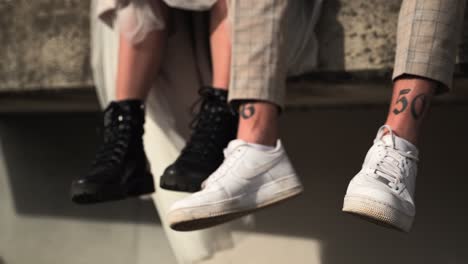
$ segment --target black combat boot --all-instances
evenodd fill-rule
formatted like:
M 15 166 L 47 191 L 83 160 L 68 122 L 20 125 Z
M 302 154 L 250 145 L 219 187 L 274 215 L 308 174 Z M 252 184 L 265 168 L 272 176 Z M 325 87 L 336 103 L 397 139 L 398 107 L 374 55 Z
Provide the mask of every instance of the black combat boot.
M 224 159 L 223 151 L 230 141 L 236 138 L 238 123 L 238 116 L 236 112 L 232 110 L 227 101 L 227 91 L 222 90 L 209 87 L 205 87 L 199 91 L 201 103 L 199 111 L 192 122 L 192 134 L 185 147 L 176 161 L 166 169 L 161 178 L 160 184 L 161 188 L 177 191 L 188 192 L 195 192 L 200 190 L 202 182 L 216 170 L 220 166 Z
M 153 178 L 150 172 L 146 156 L 144 150 L 142 137 L 144 132 L 144 128 L 145 112 L 143 103 L 139 100 L 124 100 L 126 101 L 111 102 L 104 113 L 104 126 L 103 135 L 104 139 L 102 144 L 99 148 L 94 161 L 88 174 L 75 180 L 72 184 L 71 193 L 73 201 L 80 204 L 89 204 L 122 199 L 133 196 L 137 196 L 154 192 Z

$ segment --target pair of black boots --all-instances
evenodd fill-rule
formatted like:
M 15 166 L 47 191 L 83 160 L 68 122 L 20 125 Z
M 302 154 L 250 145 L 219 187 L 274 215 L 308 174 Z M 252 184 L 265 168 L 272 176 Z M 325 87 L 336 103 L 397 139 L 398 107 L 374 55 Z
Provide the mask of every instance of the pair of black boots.
M 71 192 L 73 201 L 80 204 L 88 204 L 123 199 L 130 197 L 153 193 L 154 189 L 153 179 L 144 149 L 142 137 L 144 133 L 145 111 L 143 102 L 139 100 L 125 100 L 127 101 L 111 102 L 104 112 L 104 140 L 97 152 L 95 159 L 88 174 L 75 180 L 72 184 Z M 200 89 L 201 103 L 200 107 L 192 123 L 192 134 L 185 147 L 176 161 L 166 169 L 160 180 L 160 186 L 164 189 L 187 192 L 195 192 L 200 190 L 202 182 L 221 165 L 224 159 L 223 150 L 229 142 L 236 137 L 238 121 L 237 113 L 233 111 L 227 102 L 227 92 L 216 88 L 207 87 Z

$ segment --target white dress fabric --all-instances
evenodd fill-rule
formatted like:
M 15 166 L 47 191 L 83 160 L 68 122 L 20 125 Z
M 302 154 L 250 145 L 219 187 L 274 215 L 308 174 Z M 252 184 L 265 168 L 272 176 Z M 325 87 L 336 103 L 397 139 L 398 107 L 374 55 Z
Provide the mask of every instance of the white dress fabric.
M 99 0 L 96 4 L 96 12 L 99 18 L 105 23 L 112 27 L 118 28 L 121 33 L 134 43 L 137 43 L 143 39 L 147 33 L 153 30 L 160 30 L 165 28 L 165 22 L 162 18 L 161 11 L 155 1 L 149 0 Z M 162 0 L 170 7 L 195 11 L 204 11 L 210 9 L 217 0 Z
M 190 107 L 198 97 L 196 92 L 202 85 L 209 84 L 211 80 L 208 31 L 206 13 L 200 12 L 184 12 L 174 11 L 171 20 L 171 32 L 161 69 L 147 100 L 147 114 L 144 141 L 152 172 L 155 178 L 156 192 L 152 197 L 155 203 L 168 239 L 179 264 L 202 263 L 210 259 L 216 252 L 229 249 L 235 251 L 235 245 L 230 224 L 195 232 L 176 232 L 170 229 L 165 220 L 169 208 L 174 201 L 183 198 L 186 194 L 168 191 L 159 188 L 159 177 L 165 168 L 176 159 L 189 133 L 188 125 L 191 119 Z M 99 99 L 103 107 L 115 98 L 115 84 L 118 59 L 118 42 L 119 33 L 123 33 L 134 42 L 142 40 L 148 31 L 161 29 L 166 26 L 157 11 L 150 12 L 149 0 L 108 0 L 92 0 L 92 13 L 91 17 L 92 33 L 92 69 Z M 293 5 L 290 24 L 292 29 L 287 32 L 298 32 L 290 43 L 288 60 L 290 74 L 295 75 L 309 71 L 315 67 L 317 60 L 317 45 L 314 30 L 322 0 L 295 0 Z M 216 0 L 164 0 L 169 6 L 195 10 L 207 10 Z M 115 30 L 108 26 L 114 25 Z

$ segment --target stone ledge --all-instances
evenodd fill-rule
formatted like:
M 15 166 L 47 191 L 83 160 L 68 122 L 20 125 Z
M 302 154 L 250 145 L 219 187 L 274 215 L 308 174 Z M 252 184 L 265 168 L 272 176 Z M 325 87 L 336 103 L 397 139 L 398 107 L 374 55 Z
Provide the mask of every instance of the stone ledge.
M 289 84 L 286 103 L 288 109 L 330 108 L 343 107 L 351 107 L 355 108 L 382 105 L 388 104 L 391 97 L 391 87 L 392 85 L 390 81 L 376 80 L 372 80 L 366 81 L 362 80 L 342 81 L 309 81 L 299 80 Z M 468 104 L 468 78 L 457 78 L 454 82 L 454 88 L 452 92 L 436 97 L 434 101 L 435 104 Z
M 368 80 L 359 79 L 349 80 L 319 80 L 313 81 L 305 79 L 296 79 L 289 82 L 286 103 L 286 108 L 290 110 L 295 109 L 330 108 L 350 107 L 355 108 L 374 106 L 378 106 L 388 104 L 391 94 L 391 82 L 380 79 Z M 99 103 L 93 86 L 69 90 L 55 91 L 42 91 L 14 93 L 0 93 L 0 114 L 13 113 L 54 112 L 94 112 L 100 110 Z M 468 104 L 468 78 L 455 78 L 453 92 L 435 98 L 435 104 Z
M 79 88 L 63 90 L 47 91 L 10 92 L 6 93 L 0 93 L 0 113 L 23 113 L 46 112 L 92 112 L 100 110 L 99 103 L 95 91 L 93 87 L 88 87 L 86 88 Z

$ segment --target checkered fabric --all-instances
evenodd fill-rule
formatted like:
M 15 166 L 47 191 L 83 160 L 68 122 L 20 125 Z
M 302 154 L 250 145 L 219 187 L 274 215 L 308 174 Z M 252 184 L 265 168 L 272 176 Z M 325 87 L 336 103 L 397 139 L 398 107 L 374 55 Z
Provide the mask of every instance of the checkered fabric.
M 423 77 L 438 81 L 448 88 L 452 86 L 453 75 L 458 43 L 461 33 L 461 29 L 464 14 L 465 0 L 403 0 L 399 16 L 397 39 L 397 45 L 395 61 L 395 66 L 393 75 L 394 79 L 404 74 L 409 74 Z
M 233 49 L 230 91 L 230 100 L 260 100 L 272 102 L 280 106 L 284 103 L 286 73 L 285 58 L 285 30 L 287 15 L 288 0 L 264 0 L 260 1 L 244 0 L 231 0 L 231 16 L 233 32 Z M 465 0 L 403 0 L 398 23 L 397 44 L 393 77 L 395 79 L 405 74 L 409 74 L 427 78 L 440 82 L 446 88 L 451 88 L 454 69 L 454 65 L 464 17 Z
M 286 21 L 287 17 L 286 13 L 289 0 L 263 0 L 259 1 L 247 0 L 231 0 L 230 13 L 232 24 L 233 35 L 231 70 L 231 78 L 229 90 L 230 101 L 246 99 L 266 101 L 282 106 L 284 102 L 284 97 L 287 72 L 285 50 Z

